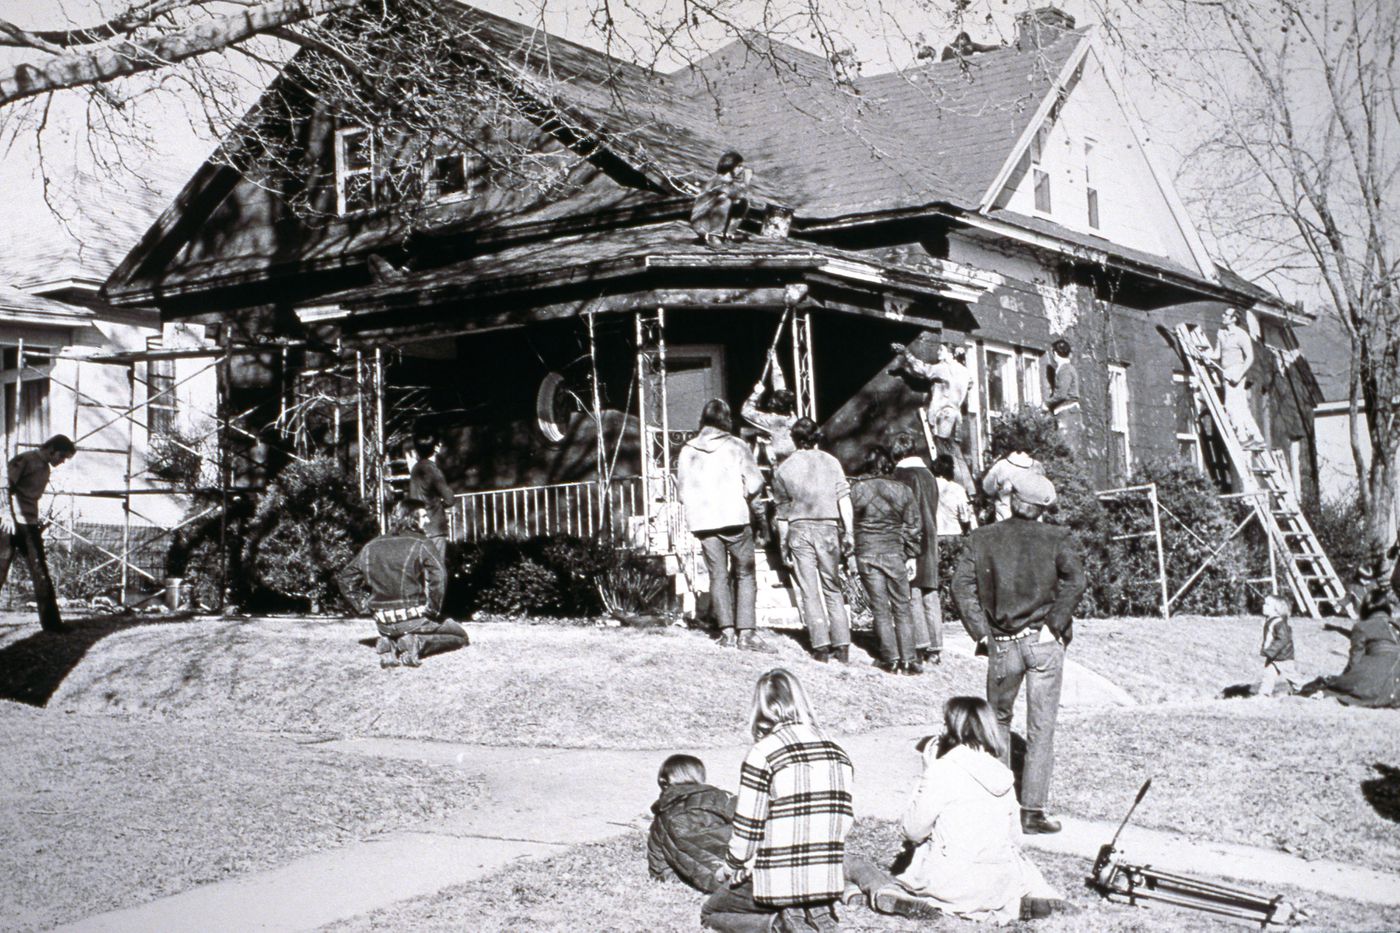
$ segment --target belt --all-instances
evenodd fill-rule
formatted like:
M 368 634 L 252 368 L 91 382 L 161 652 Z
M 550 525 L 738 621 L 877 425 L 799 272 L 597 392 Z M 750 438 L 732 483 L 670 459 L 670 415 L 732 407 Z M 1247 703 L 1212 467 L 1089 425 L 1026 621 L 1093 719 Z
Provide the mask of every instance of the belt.
M 1008 642 L 1020 640 L 1033 636 L 1038 637 L 1040 628 L 1027 628 L 1015 634 L 1009 635 L 992 635 L 992 640 L 999 642 Z
M 428 608 L 425 604 L 420 606 L 390 609 L 373 609 L 372 614 L 377 624 L 390 625 L 426 617 Z

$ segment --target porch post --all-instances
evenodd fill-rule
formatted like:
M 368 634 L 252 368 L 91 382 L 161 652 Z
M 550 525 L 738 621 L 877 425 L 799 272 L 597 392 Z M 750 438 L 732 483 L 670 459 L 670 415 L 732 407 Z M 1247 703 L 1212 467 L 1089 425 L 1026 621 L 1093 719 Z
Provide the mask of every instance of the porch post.
M 812 357 L 812 323 L 810 311 L 806 309 L 794 309 L 792 327 L 795 409 L 798 417 L 808 417 L 816 421 L 814 364 Z
M 646 530 L 646 546 L 652 553 L 667 553 L 670 549 L 669 521 L 672 503 L 666 385 L 664 326 L 664 308 L 658 307 L 655 312 L 639 311 L 636 320 L 636 334 L 641 462 L 643 479 L 643 513 Z
M 610 480 L 606 466 L 606 446 L 604 432 L 604 415 L 601 405 L 601 396 L 598 378 L 597 347 L 596 342 L 594 312 L 590 311 L 586 315 L 590 369 L 590 400 L 595 429 L 595 468 L 600 520 L 600 526 L 612 532 L 611 515 Z

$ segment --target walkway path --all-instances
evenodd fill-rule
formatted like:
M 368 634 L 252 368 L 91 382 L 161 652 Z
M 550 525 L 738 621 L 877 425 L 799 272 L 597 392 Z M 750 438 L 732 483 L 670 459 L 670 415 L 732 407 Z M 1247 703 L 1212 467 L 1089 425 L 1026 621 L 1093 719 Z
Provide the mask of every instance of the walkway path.
M 436 824 L 414 826 L 365 842 L 302 858 L 279 868 L 197 888 L 140 906 L 90 917 L 60 929 L 72 931 L 303 931 L 483 877 L 521 856 L 542 856 L 574 844 L 602 840 L 647 823 L 655 789 L 653 777 L 661 752 L 501 748 L 401 740 L 352 739 L 327 744 L 343 753 L 415 760 L 454 767 L 485 778 L 488 803 Z M 1201 844 L 1171 833 L 1129 828 L 1120 846 L 1131 860 L 1163 868 L 1234 878 L 1267 886 L 1289 885 L 1350 899 L 1400 906 L 1400 877 L 1341 863 L 1307 861 L 1272 850 L 1237 845 Z M 922 729 L 902 727 L 842 739 L 857 768 L 858 816 L 894 819 L 920 769 L 913 745 Z M 1062 834 L 1027 838 L 1029 845 L 1083 857 L 1087 865 L 1115 828 L 1112 824 L 1066 818 Z M 744 751 L 742 747 L 696 750 L 714 775 L 736 774 Z M 386 879 L 385 866 L 393 866 L 393 881 Z

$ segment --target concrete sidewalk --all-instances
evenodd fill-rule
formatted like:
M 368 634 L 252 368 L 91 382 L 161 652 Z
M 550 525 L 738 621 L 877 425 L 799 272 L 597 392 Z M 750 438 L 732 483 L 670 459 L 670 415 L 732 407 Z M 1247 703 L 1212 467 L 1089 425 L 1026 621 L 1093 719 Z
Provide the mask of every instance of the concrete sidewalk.
M 419 897 L 489 875 L 516 858 L 546 855 L 567 846 L 606 839 L 647 823 L 655 795 L 654 772 L 666 752 L 499 748 L 401 740 L 351 739 L 328 744 L 346 754 L 414 760 L 454 767 L 485 777 L 486 797 L 480 806 L 441 823 L 411 827 L 373 840 L 302 858 L 281 867 L 198 888 L 132 908 L 93 916 L 59 929 L 74 931 L 297 931 L 351 918 L 409 897 Z M 1338 863 L 1307 861 L 1271 849 L 1197 842 L 1171 833 L 1130 828 L 1119 844 L 1127 859 L 1157 867 L 1278 887 L 1286 885 L 1383 905 L 1400 905 L 1400 876 Z M 928 729 L 901 727 L 841 739 L 856 764 L 858 817 L 895 818 L 904 805 L 921 765 L 913 745 Z M 1097 849 L 1113 835 L 1113 824 L 1067 818 L 1059 835 L 1026 837 L 1026 845 L 1084 857 L 1086 875 Z M 737 773 L 746 745 L 697 750 L 718 782 Z M 393 883 L 386 883 L 385 866 L 393 866 Z

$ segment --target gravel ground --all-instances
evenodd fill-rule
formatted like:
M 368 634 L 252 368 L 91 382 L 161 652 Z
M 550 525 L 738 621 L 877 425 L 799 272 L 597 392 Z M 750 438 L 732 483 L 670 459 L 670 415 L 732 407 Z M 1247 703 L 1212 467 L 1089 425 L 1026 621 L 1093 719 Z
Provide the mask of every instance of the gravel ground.
M 0 701 L 0 861 L 0 927 L 8 931 L 36 930 L 181 891 L 196 885 L 278 865 L 305 854 L 346 844 L 387 830 L 437 818 L 476 802 L 480 788 L 458 771 L 402 762 L 344 756 L 288 737 L 241 734 L 203 724 L 122 723 L 105 716 L 68 715 Z

